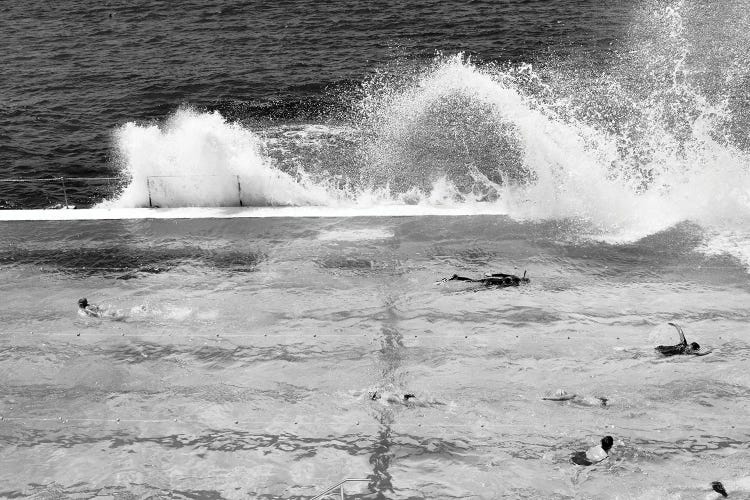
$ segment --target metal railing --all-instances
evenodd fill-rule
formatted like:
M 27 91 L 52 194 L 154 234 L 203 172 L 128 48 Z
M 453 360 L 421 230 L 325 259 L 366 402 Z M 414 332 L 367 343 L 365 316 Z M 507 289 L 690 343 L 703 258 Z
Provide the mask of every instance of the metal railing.
M 125 177 L 78 177 L 52 176 L 50 177 L 35 177 L 0 179 L 0 184 L 26 184 L 59 186 L 62 190 L 63 204 L 61 208 L 72 208 L 68 193 L 71 183 L 87 183 L 92 184 L 96 183 L 121 184 L 129 179 Z M 146 176 L 146 187 L 148 195 L 148 203 L 151 208 L 159 206 L 159 200 L 154 200 L 152 196 L 169 187 L 159 183 L 158 179 L 180 179 L 213 178 L 221 177 L 236 185 L 238 206 L 243 207 L 241 179 L 239 175 L 227 174 L 195 174 L 193 175 L 158 175 Z M 49 192 L 47 196 L 49 201 Z
M 190 175 L 154 175 L 146 177 L 146 184 L 148 196 L 149 207 L 153 208 L 155 205 L 152 201 L 152 191 L 153 183 L 152 179 L 176 179 L 199 178 L 215 178 L 219 177 L 229 179 L 236 180 L 238 202 L 240 207 L 243 207 L 242 194 L 242 187 L 240 177 L 239 175 L 227 174 L 194 174 Z
M 343 500 L 345 499 L 344 492 L 344 484 L 351 482 L 369 482 L 369 479 L 346 478 L 325 490 L 312 498 L 311 500 L 319 500 L 335 491 L 337 488 L 339 489 L 340 499 Z
M 63 201 L 63 208 L 68 208 L 71 206 L 68 194 L 68 190 L 71 183 L 78 183 L 83 182 L 91 184 L 100 183 L 105 183 L 109 185 L 122 183 L 125 179 L 121 177 L 79 177 L 57 176 L 52 176 L 48 177 L 36 177 L 16 178 L 0 179 L 0 185 L 5 184 L 17 184 L 52 185 L 58 186 L 62 189 Z

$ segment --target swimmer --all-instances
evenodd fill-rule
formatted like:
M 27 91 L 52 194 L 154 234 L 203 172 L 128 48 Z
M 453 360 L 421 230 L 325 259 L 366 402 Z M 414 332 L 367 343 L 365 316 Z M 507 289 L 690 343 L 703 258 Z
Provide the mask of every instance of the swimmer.
M 416 403 L 416 396 L 414 394 L 408 393 L 400 395 L 397 393 L 392 393 L 385 391 L 374 391 L 369 394 L 369 399 L 373 401 L 377 401 L 381 400 L 388 403 L 397 404 Z M 409 401 L 414 399 L 415 401 Z
M 601 439 L 601 444 L 590 448 L 586 451 L 576 452 L 571 455 L 571 461 L 575 464 L 585 466 L 589 466 L 600 462 L 606 459 L 609 451 L 613 445 L 613 438 L 610 436 L 606 436 Z
M 726 497 L 739 498 L 750 498 L 750 476 L 747 476 L 738 478 L 721 481 L 713 481 L 710 485 L 712 490 L 705 498 L 708 500 L 715 500 Z
M 476 283 L 480 283 L 486 286 L 496 286 L 501 287 L 518 286 L 522 283 L 529 283 L 530 279 L 526 278 L 526 271 L 524 271 L 523 277 L 500 273 L 488 273 L 482 278 L 475 279 L 466 277 L 458 276 L 456 273 L 449 278 L 445 278 L 438 282 L 439 283 L 455 280 Z
M 104 312 L 100 306 L 88 303 L 87 299 L 85 297 L 78 300 L 78 314 L 82 316 L 94 317 L 101 318 Z
M 728 495 L 722 483 L 718 481 L 711 482 L 712 490 L 719 494 L 723 497 L 728 497 Z
M 366 397 L 371 401 L 378 402 L 383 405 L 387 406 L 392 405 L 398 405 L 408 407 L 433 407 L 447 404 L 438 400 L 429 398 L 425 396 L 418 396 L 413 393 L 408 393 L 402 392 L 396 389 L 388 390 L 375 389 L 363 392 L 365 393 L 358 397 Z
M 654 348 L 665 357 L 677 355 L 691 355 L 702 356 L 710 353 L 712 350 L 707 350 L 701 351 L 700 345 L 696 342 L 688 344 L 685 337 L 682 329 L 679 325 L 670 322 L 668 324 L 676 329 L 679 335 L 681 341 L 678 345 L 664 346 L 661 345 Z
M 107 318 L 116 321 L 120 321 L 124 320 L 128 317 L 120 311 L 113 311 L 98 305 L 88 303 L 87 298 L 82 298 L 78 300 L 78 314 L 84 317 Z
M 553 393 L 548 393 L 542 397 L 542 400 L 557 401 L 569 401 L 574 404 L 585 406 L 600 406 L 604 407 L 607 406 L 608 398 L 600 396 L 584 396 L 567 392 L 563 389 L 559 389 Z

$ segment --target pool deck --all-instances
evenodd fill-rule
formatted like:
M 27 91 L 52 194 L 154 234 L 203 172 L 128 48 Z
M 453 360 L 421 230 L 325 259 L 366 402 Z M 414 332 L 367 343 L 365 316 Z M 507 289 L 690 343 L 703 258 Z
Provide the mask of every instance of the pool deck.
M 496 205 L 488 204 L 484 206 L 444 207 L 417 205 L 380 205 L 369 207 L 330 207 L 316 206 L 294 207 L 189 207 L 167 208 L 106 208 L 70 209 L 0 210 L 0 221 L 42 221 L 65 220 L 108 220 L 131 219 L 204 219 L 289 217 L 294 218 L 306 217 L 321 218 L 431 216 L 503 215 L 502 209 Z

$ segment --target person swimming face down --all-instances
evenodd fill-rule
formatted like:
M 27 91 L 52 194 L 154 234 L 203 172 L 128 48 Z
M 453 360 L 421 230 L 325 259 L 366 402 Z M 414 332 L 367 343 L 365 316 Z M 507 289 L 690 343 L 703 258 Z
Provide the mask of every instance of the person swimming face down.
M 697 354 L 700 355 L 701 346 L 696 342 L 688 343 L 681 327 L 675 323 L 670 322 L 668 324 L 676 329 L 680 338 L 680 344 L 666 346 L 660 345 L 655 348 L 658 352 L 664 356 L 683 355 Z
M 486 286 L 508 287 L 517 286 L 522 283 L 529 283 L 530 279 L 526 277 L 526 271 L 524 271 L 523 277 L 502 273 L 487 273 L 484 277 L 475 279 L 461 276 L 454 274 L 449 278 L 445 278 L 441 281 L 463 281 L 476 283 L 480 283 Z

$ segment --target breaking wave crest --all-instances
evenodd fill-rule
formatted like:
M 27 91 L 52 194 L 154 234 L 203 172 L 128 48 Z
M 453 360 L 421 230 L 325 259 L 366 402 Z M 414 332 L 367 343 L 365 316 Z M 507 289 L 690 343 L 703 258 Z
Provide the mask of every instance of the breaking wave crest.
M 732 249 L 733 234 L 740 230 L 738 248 L 731 252 L 750 265 L 749 238 L 742 232 L 750 220 L 750 139 L 747 133 L 749 104 L 743 90 L 749 83 L 750 36 L 741 28 L 748 15 L 739 3 L 721 11 L 679 1 L 648 6 L 605 70 L 597 70 L 585 60 L 548 63 L 542 66 L 478 64 L 463 55 L 439 56 L 426 67 L 416 68 L 403 65 L 383 69 L 362 85 L 361 97 L 351 104 L 351 118 L 344 123 L 251 126 L 228 122 L 219 114 L 180 109 L 163 126 L 128 123 L 117 132 L 117 149 L 132 182 L 120 198 L 105 203 L 118 206 L 204 206 L 243 205 L 335 205 L 360 206 L 414 204 L 477 206 L 524 220 L 573 219 L 584 236 L 612 242 L 632 241 L 687 220 L 700 224 L 708 234 L 706 253 L 716 250 L 709 242 Z
M 181 108 L 163 126 L 128 123 L 116 132 L 116 143 L 121 160 L 131 179 L 130 184 L 118 199 L 104 204 L 131 207 L 154 206 L 170 207 L 189 206 L 258 206 L 324 204 L 327 200 L 325 190 L 307 184 L 301 172 L 296 178 L 275 168 L 262 153 L 262 142 L 257 135 L 238 124 L 229 123 L 218 113 L 203 113 Z

